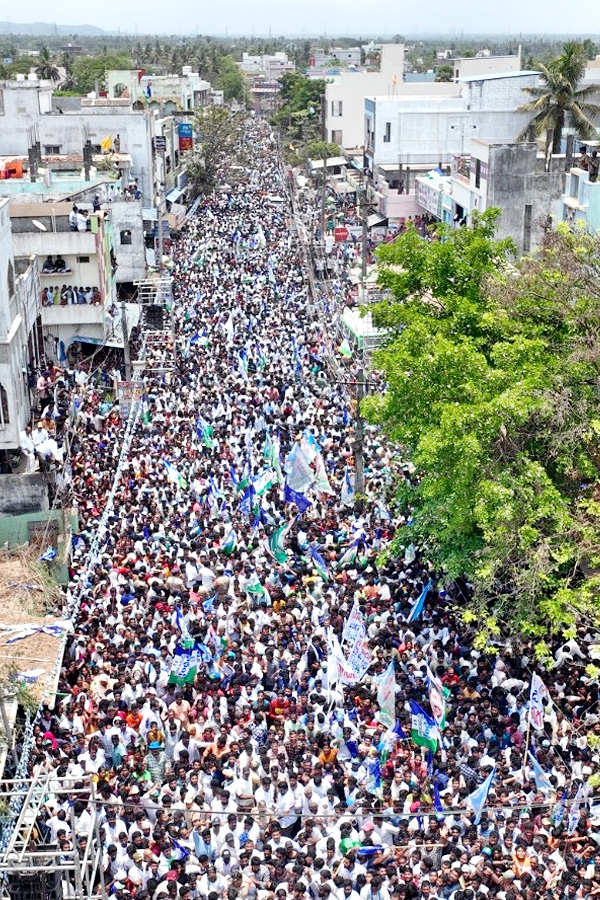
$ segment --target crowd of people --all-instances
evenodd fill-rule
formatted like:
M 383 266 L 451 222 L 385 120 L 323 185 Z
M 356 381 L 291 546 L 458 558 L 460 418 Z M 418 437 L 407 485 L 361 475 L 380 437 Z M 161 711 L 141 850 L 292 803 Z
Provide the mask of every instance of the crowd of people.
M 265 122 L 249 118 L 243 126 L 247 174 L 236 186 L 208 197 L 173 248 L 174 346 L 169 332 L 148 348 L 143 396 L 98 553 L 88 555 L 115 476 L 125 424 L 114 414 L 79 431 L 73 443 L 73 487 L 82 527 L 74 542 L 70 600 L 78 608 L 55 703 L 40 710 L 29 760 L 29 774 L 56 773 L 56 782 L 39 823 L 39 836 L 66 851 L 74 842 L 101 841 L 103 887 L 114 897 L 141 900 L 439 900 L 592 897 L 600 892 L 600 820 L 591 798 L 600 744 L 597 689 L 585 671 L 595 634 L 582 630 L 557 649 L 556 668 L 545 675 L 542 721 L 530 727 L 529 686 L 536 659 L 531 643 L 500 643 L 494 656 L 477 649 L 461 613 L 461 583 L 442 589 L 425 557 L 412 547 L 386 554 L 403 520 L 392 504 L 397 481 L 415 476 L 375 429 L 366 427 L 364 499 L 356 496 L 352 477 L 356 444 L 349 370 L 328 367 L 337 342 L 331 320 L 316 318 L 291 221 L 276 144 Z M 434 749 L 426 749 L 415 710 L 415 702 L 439 723 Z M 352 675 L 350 619 L 370 663 L 359 679 Z M 377 698 L 393 661 L 392 721 Z M 347 659 L 347 684 L 335 659 L 334 644 Z M 432 684 L 439 687 L 437 708 L 430 701 Z

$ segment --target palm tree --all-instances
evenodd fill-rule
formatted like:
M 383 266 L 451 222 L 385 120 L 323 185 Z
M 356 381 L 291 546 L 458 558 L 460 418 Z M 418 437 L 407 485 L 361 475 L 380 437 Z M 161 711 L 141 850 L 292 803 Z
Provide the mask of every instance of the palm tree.
M 541 85 L 534 87 L 529 87 L 524 89 L 533 99 L 520 107 L 518 111 L 535 113 L 531 120 L 518 136 L 518 140 L 524 140 L 529 134 L 532 127 L 538 135 L 546 131 L 546 150 L 551 146 L 553 153 L 559 153 L 563 129 L 567 125 L 571 126 L 580 139 L 590 139 L 597 136 L 597 130 L 593 123 L 592 119 L 600 114 L 600 107 L 587 101 L 591 94 L 595 92 L 595 87 L 578 88 L 586 67 L 586 56 L 583 44 L 576 42 L 567 42 L 564 46 L 562 55 L 547 65 L 537 62 L 534 67 L 540 72 Z
M 39 64 L 36 70 L 37 76 L 42 80 L 49 80 L 56 82 L 60 80 L 60 74 L 53 60 L 52 54 L 47 46 L 42 46 L 40 50 L 39 59 Z

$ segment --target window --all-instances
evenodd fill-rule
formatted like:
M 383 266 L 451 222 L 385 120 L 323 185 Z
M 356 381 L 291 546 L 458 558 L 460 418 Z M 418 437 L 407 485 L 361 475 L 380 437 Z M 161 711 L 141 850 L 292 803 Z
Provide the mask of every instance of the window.
M 383 142 L 389 143 L 391 140 L 391 122 L 386 122 L 385 125 L 385 130 L 383 138 Z
M 341 117 L 343 114 L 343 100 L 331 100 L 331 113 L 333 117 Z
M 10 259 L 8 263 L 7 275 L 7 279 L 8 295 L 11 299 L 15 291 L 15 286 L 14 269 L 13 264 Z
M 480 189 L 481 179 L 481 160 L 476 158 L 475 163 L 475 187 Z
M 4 94 L 3 90 L 0 90 L 0 116 L 2 116 L 5 114 L 4 99 Z
M 331 142 L 339 146 L 343 146 L 342 133 L 342 130 L 331 130 Z
M 60 145 L 44 145 L 44 151 L 46 155 L 56 155 L 60 154 Z
M 8 402 L 8 398 L 6 390 L 3 385 L 0 384 L 0 426 L 4 426 L 10 422 Z
M 120 245 L 132 245 L 132 234 L 131 230 L 120 230 Z
M 77 256 L 77 263 L 83 264 L 85 263 L 89 263 L 90 261 L 90 257 L 88 256 Z

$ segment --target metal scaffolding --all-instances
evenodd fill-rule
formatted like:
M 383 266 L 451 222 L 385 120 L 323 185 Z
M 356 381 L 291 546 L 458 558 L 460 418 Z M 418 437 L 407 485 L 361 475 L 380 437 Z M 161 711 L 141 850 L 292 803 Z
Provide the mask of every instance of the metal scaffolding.
M 89 775 L 78 781 L 83 787 L 73 788 L 73 778 L 58 777 L 55 772 L 24 780 L 9 780 L 0 782 L 0 809 L 8 810 L 7 814 L 0 816 L 0 900 L 99 900 L 106 897 L 95 788 L 95 783 Z M 67 803 L 70 814 L 66 820 L 72 830 L 68 846 L 59 847 L 56 841 L 52 842 L 50 832 L 45 823 L 45 805 L 53 798 L 60 804 Z M 91 818 L 86 834 L 77 829 L 74 805 L 79 800 L 84 802 Z

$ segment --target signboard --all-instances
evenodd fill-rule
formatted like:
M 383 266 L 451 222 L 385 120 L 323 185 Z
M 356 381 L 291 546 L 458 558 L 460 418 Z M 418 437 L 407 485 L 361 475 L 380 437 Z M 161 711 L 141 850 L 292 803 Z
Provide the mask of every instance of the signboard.
M 167 142 L 165 136 L 156 136 L 154 139 L 155 152 L 160 153 L 165 153 L 167 148 Z
M 335 228 L 334 234 L 336 242 L 344 242 L 348 240 L 350 235 L 348 229 L 344 226 L 340 226 Z
M 117 393 L 119 406 L 119 413 L 122 420 L 128 418 L 131 408 L 134 392 L 134 383 L 130 381 L 118 381 Z
M 179 150 L 189 150 L 193 148 L 193 129 L 191 123 L 179 123 L 178 127 L 179 141 Z

